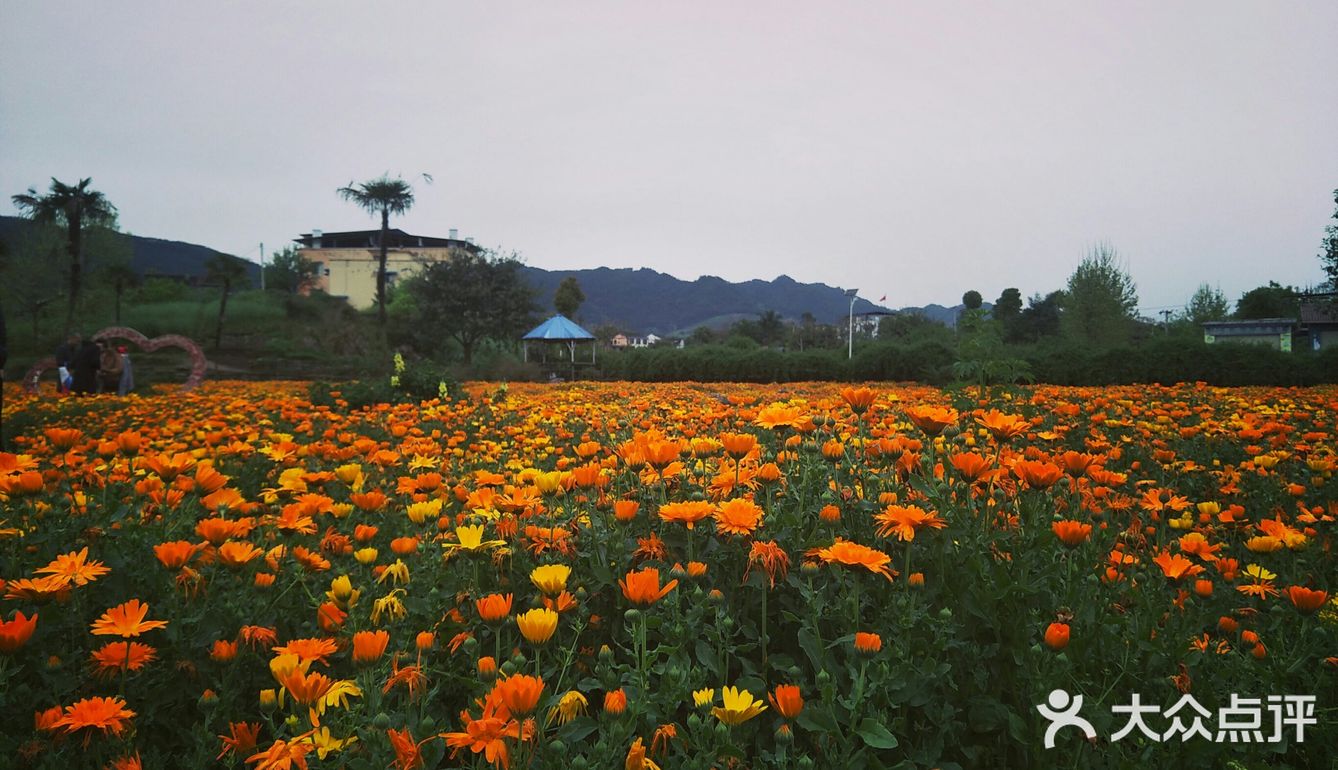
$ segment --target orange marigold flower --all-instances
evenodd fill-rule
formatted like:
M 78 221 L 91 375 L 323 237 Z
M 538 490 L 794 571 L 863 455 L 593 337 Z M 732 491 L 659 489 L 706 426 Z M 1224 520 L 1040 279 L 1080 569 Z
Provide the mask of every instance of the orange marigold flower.
M 1092 531 L 1092 525 L 1072 520 L 1062 520 L 1052 523 L 1052 530 L 1059 540 L 1068 548 L 1076 548 L 1088 539 Z
M 627 696 L 622 687 L 612 691 L 606 692 L 603 703 L 603 707 L 605 712 L 615 715 L 620 715 L 626 710 L 627 704 Z
M 522 717 L 532 712 L 537 706 L 542 694 L 544 683 L 540 677 L 521 674 L 516 674 L 500 680 L 494 685 L 494 690 L 507 709 L 513 716 Z
M 713 514 L 715 519 L 717 532 L 728 535 L 751 536 L 756 529 L 761 525 L 763 514 L 762 509 L 750 500 L 743 498 L 737 498 L 719 504 Z
M 1184 577 L 1196 575 L 1203 572 L 1203 567 L 1196 565 L 1188 559 L 1178 554 L 1172 555 L 1167 551 L 1162 551 L 1153 561 L 1161 568 L 1165 576 L 1172 580 L 1178 580 Z
M 91 732 L 95 729 L 102 730 L 104 734 L 120 735 L 125 729 L 129 720 L 136 715 L 134 711 L 126 709 L 126 703 L 122 698 L 104 697 L 93 697 L 80 700 L 65 708 L 64 716 L 54 724 L 71 735 L 81 730 L 89 730 L 85 735 L 85 745 L 91 736 Z
M 254 749 L 257 744 L 262 725 L 260 723 L 232 722 L 229 726 L 229 735 L 219 735 L 222 749 L 216 760 L 222 760 L 229 752 L 239 756 Z
M 173 541 L 154 545 L 155 556 L 167 569 L 179 569 L 187 564 L 200 548 L 200 544 L 192 543 L 188 541 Z
M 779 685 L 768 697 L 772 707 L 786 719 L 794 719 L 802 710 L 804 701 L 799 687 L 795 685 Z
M 1324 605 L 1328 600 L 1328 592 L 1321 590 L 1314 590 L 1301 586 L 1290 586 L 1287 590 L 1288 597 L 1296 608 L 1303 614 L 1312 614 Z
M 338 648 L 334 639 L 324 638 L 301 638 L 292 640 L 285 645 L 272 648 L 276 654 L 285 654 L 296 655 L 302 662 L 317 662 L 323 665 L 328 665 L 328 658 L 336 652 Z
M 939 529 L 946 527 L 946 523 L 934 512 L 928 512 L 916 506 L 901 506 L 893 504 L 886 507 L 883 512 L 875 516 L 875 520 L 880 525 L 878 531 L 879 536 L 888 537 L 894 534 L 902 541 L 912 541 L 917 530 L 928 527 Z
M 156 650 L 151 646 L 136 642 L 121 641 L 111 642 L 90 653 L 90 660 L 95 665 L 95 674 L 107 676 L 119 671 L 138 671 L 156 658 Z
M 729 456 L 737 460 L 747 457 L 757 446 L 757 439 L 755 435 L 746 433 L 724 433 L 720 435 L 719 440 L 725 451 Z
M 1063 649 L 1068 645 L 1070 638 L 1070 625 L 1056 622 L 1049 624 L 1044 634 L 1045 643 L 1052 649 L 1057 651 Z
M 637 571 L 630 571 L 626 573 L 625 579 L 619 580 L 619 584 L 625 597 L 634 604 L 649 605 L 659 601 L 678 585 L 678 580 L 672 580 L 661 589 L 659 570 L 655 568 L 647 568 Z
M 225 662 L 233 660 L 236 656 L 239 645 L 236 641 L 217 640 L 212 644 L 210 655 L 211 659 L 217 662 Z
M 24 646 L 35 632 L 38 616 L 35 612 L 31 617 L 26 617 L 21 611 L 17 611 L 12 619 L 5 621 L 0 621 L 0 654 L 12 655 Z
M 475 605 L 480 618 L 486 622 L 492 624 L 498 623 L 505 619 L 511 612 L 513 604 L 513 594 L 490 594 L 476 600 Z
M 643 739 L 639 736 L 630 747 L 624 763 L 624 770 L 660 770 L 660 767 L 652 760 L 646 756 L 646 749 L 643 744 Z
M 882 575 L 891 581 L 894 574 L 890 567 L 891 557 L 882 552 L 864 545 L 842 539 L 838 537 L 831 547 L 812 549 L 809 554 L 828 564 L 838 564 L 850 567 L 863 567 L 871 572 Z
M 840 394 L 843 400 L 855 415 L 862 415 L 878 400 L 879 392 L 869 387 L 863 386 L 858 388 L 850 387 L 843 388 Z
M 1014 474 L 1024 481 L 1030 489 L 1046 489 L 1055 484 L 1062 477 L 1063 472 L 1059 466 L 1046 462 L 1024 460 L 1014 464 L 1013 469 Z
M 880 635 L 876 633 L 864 632 L 857 632 L 854 638 L 853 645 L 856 651 L 865 654 L 873 654 L 878 652 L 882 649 L 883 642 Z
M 988 479 L 992 474 L 991 468 L 992 464 L 990 460 L 982 455 L 971 452 L 952 454 L 949 459 L 950 464 L 958 471 L 966 481 L 971 482 Z
M 257 646 L 267 649 L 277 643 L 277 634 L 276 629 L 261 626 L 245 625 L 239 631 L 239 639 L 253 648 Z
M 926 405 L 916 405 L 905 410 L 905 416 L 917 427 L 926 434 L 930 436 L 936 436 L 949 426 L 956 424 L 960 416 L 956 409 Z
M 294 739 L 290 742 L 277 740 L 266 750 L 253 755 L 246 760 L 247 764 L 256 763 L 254 770 L 290 770 L 294 768 L 301 770 L 308 770 L 306 755 L 315 749 L 314 743 L 302 741 L 305 735 Z
M 689 530 L 694 528 L 695 524 L 713 513 L 715 508 L 714 504 L 704 501 L 685 501 L 664 504 L 659 507 L 659 517 L 666 522 L 677 522 L 685 524 Z
M 126 638 L 135 637 L 147 631 L 164 628 L 168 625 L 167 621 L 145 619 L 149 606 L 136 598 L 107 610 L 92 624 L 91 631 L 93 635 L 116 635 Z
M 249 542 L 228 541 L 221 544 L 217 550 L 218 559 L 226 566 L 235 569 L 261 556 L 265 552 Z
M 44 567 L 34 570 L 37 575 L 48 575 L 62 580 L 66 583 L 83 586 L 112 571 L 100 562 L 88 560 L 88 548 L 84 547 L 81 551 L 61 555 Z
M 552 636 L 557 628 L 559 617 L 558 613 L 548 608 L 536 608 L 516 616 L 517 625 L 523 636 L 531 643 L 537 646 L 545 644 Z
M 1005 414 L 996 409 L 991 409 L 976 417 L 977 424 L 989 431 L 996 441 L 1004 441 L 1024 433 L 1030 428 L 1030 424 L 1026 419 L 1016 415 Z
M 621 522 L 628 522 L 634 519 L 640 508 L 640 503 L 636 501 L 624 500 L 619 500 L 614 503 L 614 515 L 617 520 Z
M 353 651 L 352 657 L 355 664 L 367 664 L 379 660 L 384 654 L 389 641 L 389 633 L 383 629 L 375 631 L 357 631 L 352 638 Z
M 424 760 L 422 756 L 420 747 L 407 727 L 400 730 L 388 729 L 386 732 L 396 756 L 394 765 L 397 770 L 415 770 L 424 766 Z

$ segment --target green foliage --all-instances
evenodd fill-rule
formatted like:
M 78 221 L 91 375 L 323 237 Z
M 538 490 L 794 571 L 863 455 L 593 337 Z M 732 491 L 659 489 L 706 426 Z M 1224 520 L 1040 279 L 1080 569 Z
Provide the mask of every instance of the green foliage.
M 962 303 L 967 311 L 971 311 L 981 309 L 983 302 L 983 298 L 979 291 L 973 290 L 969 290 L 962 295 Z
M 1229 315 L 1230 305 L 1224 294 L 1219 290 L 1205 283 L 1200 285 L 1192 297 L 1186 309 L 1186 318 L 1194 324 L 1225 319 Z
M 358 409 L 379 404 L 416 403 L 438 399 L 446 400 L 456 397 L 462 392 L 458 383 L 446 369 L 427 361 L 418 361 L 409 366 L 400 355 L 396 355 L 390 374 L 374 380 L 358 380 L 333 384 L 322 381 L 313 382 L 307 387 L 312 404 L 320 406 Z
M 263 267 L 266 289 L 296 295 L 309 285 L 317 276 L 320 266 L 306 257 L 299 249 L 290 245 L 281 251 L 274 253 L 270 262 Z
M 1338 292 L 1338 189 L 1334 189 L 1335 212 L 1331 218 L 1335 223 L 1327 226 L 1325 230 L 1325 236 L 1322 241 L 1319 257 L 1323 269 L 1328 278 L 1330 290 Z
M 569 318 L 574 318 L 576 313 L 580 306 L 585 300 L 585 296 L 581 289 L 577 280 L 574 276 L 567 276 L 558 287 L 554 296 L 554 306 L 557 312 Z
M 410 319 L 414 332 L 409 335 L 416 349 L 427 355 L 442 355 L 441 337 L 453 338 L 460 346 L 464 363 L 470 363 L 476 348 L 483 339 L 491 338 L 511 342 L 519 338 L 533 324 L 533 314 L 537 309 L 532 291 L 519 275 L 521 264 L 514 254 L 504 257 L 491 253 L 475 254 L 461 251 L 451 259 L 427 265 L 405 282 L 405 289 L 415 302 Z
M 1116 251 L 1107 244 L 1100 244 L 1092 249 L 1075 270 L 1068 280 L 1063 305 L 1062 326 L 1071 337 L 1093 344 L 1102 345 L 1117 344 L 1128 339 L 1138 300 L 1134 284 L 1128 273 L 1119 263 Z
M 1299 292 L 1291 286 L 1283 286 L 1271 281 L 1266 285 L 1245 292 L 1237 302 L 1234 317 L 1240 319 L 1284 318 L 1296 318 L 1299 312 Z
M 1015 341 L 1020 323 L 1023 306 L 1022 294 L 1018 288 L 1005 288 L 991 310 L 991 317 L 1001 325 L 1003 337 L 1007 341 Z

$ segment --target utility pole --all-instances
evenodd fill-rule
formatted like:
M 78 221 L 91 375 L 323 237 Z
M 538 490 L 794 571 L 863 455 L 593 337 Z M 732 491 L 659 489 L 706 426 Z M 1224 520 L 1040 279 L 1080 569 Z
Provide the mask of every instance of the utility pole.
M 260 249 L 260 265 L 261 269 L 260 274 L 260 287 L 263 293 L 265 289 L 265 276 L 264 272 L 265 264 L 265 257 L 263 243 L 261 241 L 259 245 Z
M 846 296 L 850 297 L 849 325 L 848 330 L 848 360 L 853 358 L 853 309 L 857 296 L 858 289 L 850 289 L 846 291 Z
M 1159 312 L 1163 317 L 1164 328 L 1169 336 L 1170 331 L 1170 318 L 1174 311 L 1166 309 Z

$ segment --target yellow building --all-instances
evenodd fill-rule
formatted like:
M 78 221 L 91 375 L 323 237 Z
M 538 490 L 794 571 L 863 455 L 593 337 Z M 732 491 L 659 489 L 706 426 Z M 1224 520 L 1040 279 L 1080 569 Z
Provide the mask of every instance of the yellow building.
M 329 233 L 315 230 L 296 239 L 301 255 L 317 265 L 317 275 L 309 288 L 347 299 L 352 306 L 361 309 L 375 307 L 380 229 Z M 449 259 L 458 251 L 477 253 L 481 250 L 472 241 L 457 238 L 454 228 L 447 239 L 412 235 L 398 229 L 390 229 L 387 234 L 387 290 L 393 287 L 398 279 L 406 278 L 425 264 Z

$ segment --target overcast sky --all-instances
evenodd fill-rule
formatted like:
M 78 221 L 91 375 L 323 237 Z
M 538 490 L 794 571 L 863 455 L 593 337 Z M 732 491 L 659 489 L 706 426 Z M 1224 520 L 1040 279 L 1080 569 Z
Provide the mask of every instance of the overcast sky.
M 649 267 L 690 280 L 705 273 L 735 280 L 778 276 L 853 288 L 888 305 L 955 304 L 969 287 L 991 300 L 1010 285 L 1028 295 L 1058 288 L 1092 244 L 1108 240 L 1127 262 L 1146 312 L 1183 303 L 1201 281 L 1217 284 L 1231 298 L 1270 279 L 1300 285 L 1320 282 L 1317 254 L 1338 181 L 1338 3 L 1196 2 L 603 2 L 157 2 L 73 3 L 0 0 L 0 213 L 11 213 L 10 194 L 86 176 L 119 207 L 122 227 L 137 234 L 189 241 L 256 259 L 260 241 L 272 252 L 303 232 L 370 228 L 376 221 L 335 195 L 336 187 L 389 172 L 413 181 L 418 203 L 392 224 L 417 235 L 446 236 L 449 227 L 545 268 Z

